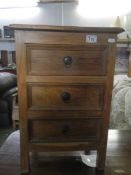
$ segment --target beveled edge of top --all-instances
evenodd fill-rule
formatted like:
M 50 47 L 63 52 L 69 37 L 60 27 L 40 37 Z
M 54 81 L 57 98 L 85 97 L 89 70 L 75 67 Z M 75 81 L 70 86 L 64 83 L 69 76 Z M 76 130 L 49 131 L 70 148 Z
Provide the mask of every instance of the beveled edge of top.
M 82 32 L 87 33 L 85 32 L 96 33 L 116 33 L 116 34 L 120 33 L 124 31 L 124 29 L 120 27 L 89 27 L 73 26 L 64 26 L 48 25 L 40 25 L 18 24 L 10 24 L 9 27 L 15 30 L 26 30 L 43 31 L 48 31 L 69 32 L 75 32 L 77 33 Z

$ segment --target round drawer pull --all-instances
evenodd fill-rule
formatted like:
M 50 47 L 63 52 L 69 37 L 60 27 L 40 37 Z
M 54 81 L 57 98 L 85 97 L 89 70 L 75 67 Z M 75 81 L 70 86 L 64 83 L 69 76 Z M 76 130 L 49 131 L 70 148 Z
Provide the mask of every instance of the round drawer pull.
M 63 125 L 62 132 L 65 136 L 66 135 L 70 133 L 70 127 L 68 125 L 65 125 L 64 127 Z
M 72 62 L 72 58 L 69 56 L 65 56 L 63 60 L 64 61 L 64 65 L 67 67 L 71 66 Z
M 71 98 L 71 97 L 70 93 L 66 92 L 63 92 L 61 95 L 62 100 L 65 102 L 69 102 Z

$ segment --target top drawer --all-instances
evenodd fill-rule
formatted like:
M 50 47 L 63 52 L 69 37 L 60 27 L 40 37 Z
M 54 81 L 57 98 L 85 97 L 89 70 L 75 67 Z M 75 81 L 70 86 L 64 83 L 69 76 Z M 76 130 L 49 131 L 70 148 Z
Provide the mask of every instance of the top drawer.
M 86 45 L 80 46 L 66 45 L 55 45 L 35 44 L 27 44 L 26 47 L 26 51 L 27 71 L 28 75 L 80 75 L 106 75 L 107 70 L 108 54 L 108 46 L 106 45 L 97 45 L 89 46 L 91 45 L 85 46 Z

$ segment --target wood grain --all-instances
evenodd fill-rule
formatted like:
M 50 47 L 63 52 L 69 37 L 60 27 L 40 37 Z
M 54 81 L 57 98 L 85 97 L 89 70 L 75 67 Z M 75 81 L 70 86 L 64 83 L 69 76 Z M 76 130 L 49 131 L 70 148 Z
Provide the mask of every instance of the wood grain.
M 34 84 L 28 86 L 28 93 L 27 91 L 28 97 L 28 108 L 32 110 L 34 109 L 35 110 L 91 110 L 101 111 L 103 110 L 104 98 L 104 90 L 105 92 L 104 86 L 100 85 L 92 85 L 88 84 L 82 85 L 81 84 L 75 85 L 70 84 L 68 85 L 48 85 L 38 84 L 32 85 Z M 70 98 L 66 100 L 65 101 L 62 97 L 63 93 L 68 93 L 70 96 Z
M 77 120 L 68 119 L 64 120 L 44 120 L 46 121 L 40 120 L 29 120 L 29 129 L 30 127 L 29 137 L 32 142 L 37 143 L 41 142 L 42 143 L 52 143 L 57 142 L 58 144 L 62 142 L 71 142 L 75 141 L 77 142 L 84 141 L 88 141 L 89 142 L 93 140 L 97 141 L 100 140 L 101 124 L 101 119 L 97 119 L 91 120 L 92 119 L 82 120 Z M 81 125 L 83 126 L 81 129 Z
M 120 28 L 104 28 L 57 26 L 29 25 L 11 25 L 16 31 L 16 58 L 18 77 L 18 83 L 20 115 L 21 143 L 21 172 L 29 172 L 29 152 L 34 151 L 45 151 L 74 150 L 85 150 L 94 149 L 98 152 L 97 161 L 97 168 L 103 170 L 105 167 L 107 136 L 109 120 L 112 90 L 116 39 L 116 34 L 124 30 Z M 87 35 L 95 35 L 97 39 L 94 43 L 87 41 Z M 63 57 L 68 56 L 69 60 L 68 66 L 63 64 Z M 35 139 L 38 143 L 34 143 Z
M 10 28 L 14 28 L 16 30 L 26 30 L 26 31 L 28 30 L 33 31 L 31 30 L 42 31 L 48 31 L 65 32 L 76 32 L 83 33 L 81 32 L 89 33 L 87 32 L 94 33 L 108 33 L 108 34 L 110 33 L 115 34 L 113 33 L 117 34 L 124 31 L 124 29 L 119 27 L 87 27 L 71 26 L 63 26 L 47 25 L 37 25 L 21 24 L 10 24 Z
M 77 75 L 105 75 L 107 70 L 107 54 L 108 49 L 105 45 L 103 46 L 84 46 L 64 45 L 36 45 L 30 44 L 29 46 L 28 44 L 26 48 L 27 52 L 27 71 L 29 75 L 72 75 L 70 76 Z M 71 62 L 68 66 L 64 63 L 64 59 L 68 58 L 68 56 L 71 60 Z

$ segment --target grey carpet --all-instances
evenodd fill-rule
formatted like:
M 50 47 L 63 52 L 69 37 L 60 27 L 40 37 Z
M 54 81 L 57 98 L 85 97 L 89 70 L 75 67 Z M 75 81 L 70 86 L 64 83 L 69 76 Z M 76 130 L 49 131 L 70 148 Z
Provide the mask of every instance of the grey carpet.
M 16 132 L 11 133 L 8 137 L 4 143 L 1 147 L 0 150 L 1 160 L 0 158 L 0 163 L 5 162 L 5 158 L 6 159 L 6 163 L 10 162 L 14 164 L 16 164 L 16 160 L 17 162 L 18 163 L 20 151 L 19 142 L 20 144 L 19 137 L 19 131 L 14 131 Z

